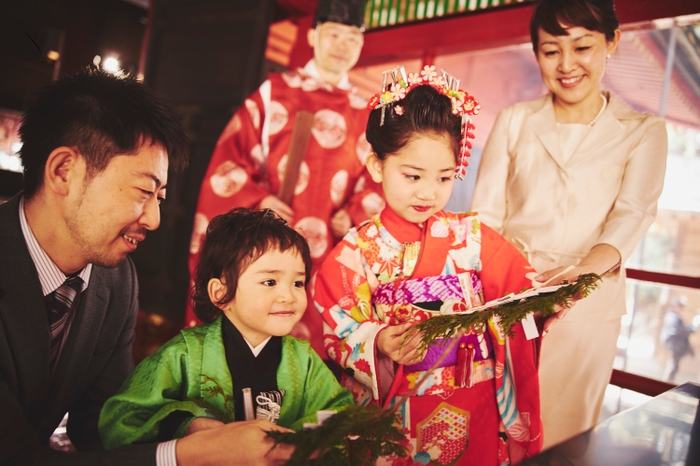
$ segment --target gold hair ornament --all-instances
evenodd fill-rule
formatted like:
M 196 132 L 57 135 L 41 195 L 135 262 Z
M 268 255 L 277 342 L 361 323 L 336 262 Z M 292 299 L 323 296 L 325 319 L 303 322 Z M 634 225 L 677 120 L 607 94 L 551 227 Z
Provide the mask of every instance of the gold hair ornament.
M 383 72 L 382 91 L 371 98 L 367 106 L 373 110 L 377 108 L 381 109 L 380 126 L 384 125 L 386 107 L 393 106 L 394 113 L 400 116 L 404 114 L 404 106 L 397 104 L 411 91 L 420 85 L 428 85 L 449 98 L 452 104 L 452 114 L 461 117 L 461 135 L 458 165 L 455 169 L 455 178 L 462 180 L 466 173 L 466 169 L 472 145 L 469 139 L 474 139 L 473 131 L 476 127 L 472 124 L 470 116 L 478 114 L 481 108 L 479 102 L 465 91 L 458 88 L 460 80 L 443 70 L 439 75 L 434 66 L 427 66 L 419 73 L 411 73 L 407 75 L 403 66 L 399 66 Z

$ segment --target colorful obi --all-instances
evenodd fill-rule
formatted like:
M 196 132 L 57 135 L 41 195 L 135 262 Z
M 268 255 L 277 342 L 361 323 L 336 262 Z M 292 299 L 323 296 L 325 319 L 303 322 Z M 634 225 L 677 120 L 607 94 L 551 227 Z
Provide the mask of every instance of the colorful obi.
M 492 345 L 489 338 L 485 338 L 484 333 L 474 334 L 463 335 L 460 339 L 458 343 L 454 345 L 438 367 L 456 366 L 457 362 L 457 354 L 460 343 L 464 342 L 467 345 L 471 343 L 476 350 L 474 356 L 474 362 L 478 362 L 484 360 L 489 359 L 492 353 Z M 406 365 L 404 369 L 409 372 L 418 371 L 425 371 L 431 368 L 434 363 L 439 359 L 444 350 L 448 348 L 452 340 L 439 340 L 429 346 L 425 358 L 419 363 L 411 365 Z
M 475 271 L 454 275 L 445 275 L 422 278 L 399 280 L 379 285 L 372 294 L 372 301 L 375 306 L 379 318 L 394 325 L 405 322 L 415 321 L 419 322 L 436 315 L 445 315 L 457 312 L 463 312 L 471 308 L 479 306 L 483 303 L 483 288 L 480 280 Z

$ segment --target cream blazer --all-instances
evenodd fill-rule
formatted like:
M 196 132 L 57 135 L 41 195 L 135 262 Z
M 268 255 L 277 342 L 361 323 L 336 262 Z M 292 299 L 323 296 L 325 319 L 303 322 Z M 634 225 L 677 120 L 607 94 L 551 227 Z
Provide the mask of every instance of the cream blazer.
M 471 210 L 478 211 L 483 222 L 500 232 L 523 252 L 539 273 L 556 267 L 576 264 L 595 244 L 606 243 L 618 249 L 624 263 L 654 219 L 657 211 L 657 201 L 662 191 L 667 155 L 667 134 L 663 118 L 633 111 L 612 95 L 608 95 L 609 105 L 567 162 L 562 156 L 551 93 L 537 100 L 513 105 L 500 112 L 483 151 Z M 591 314 L 601 314 L 600 319 L 619 318 L 625 311 L 624 269 L 621 277 L 608 278 L 595 293 L 596 299 L 580 301 L 567 316 L 567 320 L 588 320 Z

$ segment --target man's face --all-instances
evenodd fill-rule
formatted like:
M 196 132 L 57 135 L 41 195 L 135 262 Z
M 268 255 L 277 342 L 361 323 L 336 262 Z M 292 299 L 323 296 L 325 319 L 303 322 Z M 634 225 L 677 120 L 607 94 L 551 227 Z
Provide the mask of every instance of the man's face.
M 327 22 L 319 24 L 316 28 L 309 31 L 308 38 L 309 44 L 314 50 L 314 58 L 316 66 L 329 73 L 338 74 L 344 74 L 351 70 L 358 61 L 364 41 L 363 34 L 359 28 L 338 23 Z
M 65 220 L 72 244 L 76 246 L 76 252 L 85 264 L 90 263 L 106 267 L 115 267 L 124 260 L 127 254 L 135 250 L 139 242 L 144 240 L 147 231 L 157 229 L 160 223 L 159 203 L 165 198 L 165 187 L 167 180 L 168 158 L 163 146 L 144 144 L 135 155 L 117 155 L 111 159 L 105 170 L 89 178 L 86 173 L 82 178 L 82 189 L 77 189 L 68 197 L 65 212 Z

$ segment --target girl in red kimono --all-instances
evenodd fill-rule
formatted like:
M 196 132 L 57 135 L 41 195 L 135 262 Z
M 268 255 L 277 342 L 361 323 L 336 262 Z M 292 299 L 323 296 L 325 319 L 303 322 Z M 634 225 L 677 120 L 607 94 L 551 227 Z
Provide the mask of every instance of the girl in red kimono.
M 542 442 L 537 371 L 537 339 L 527 340 L 520 322 L 514 326 L 514 335 L 506 336 L 497 323 L 491 319 L 485 331 L 467 333 L 457 342 L 429 346 L 427 351 L 420 350 L 421 334 L 406 335 L 411 326 L 430 317 L 465 310 L 532 286 L 533 269 L 510 243 L 479 221 L 477 213 L 452 214 L 442 210 L 450 196 L 455 177 L 463 177 L 473 128 L 469 116 L 479 112 L 479 103 L 455 85 L 458 81 L 449 75 L 438 76 L 433 67 L 426 67 L 420 74 L 406 76 L 401 67 L 384 74 L 395 83 L 369 102 L 372 110 L 365 132 L 373 150 L 367 161 L 367 169 L 374 180 L 382 185 L 388 207 L 370 220 L 351 230 L 329 255 L 317 275 L 314 300 L 325 322 L 325 345 L 329 356 L 345 370 L 344 385 L 351 390 L 358 404 L 375 403 L 390 407 L 401 401 L 449 346 L 453 348 L 435 371 L 398 410 L 410 452 L 410 458 L 381 458 L 381 464 L 404 465 L 512 465 L 539 452 Z

